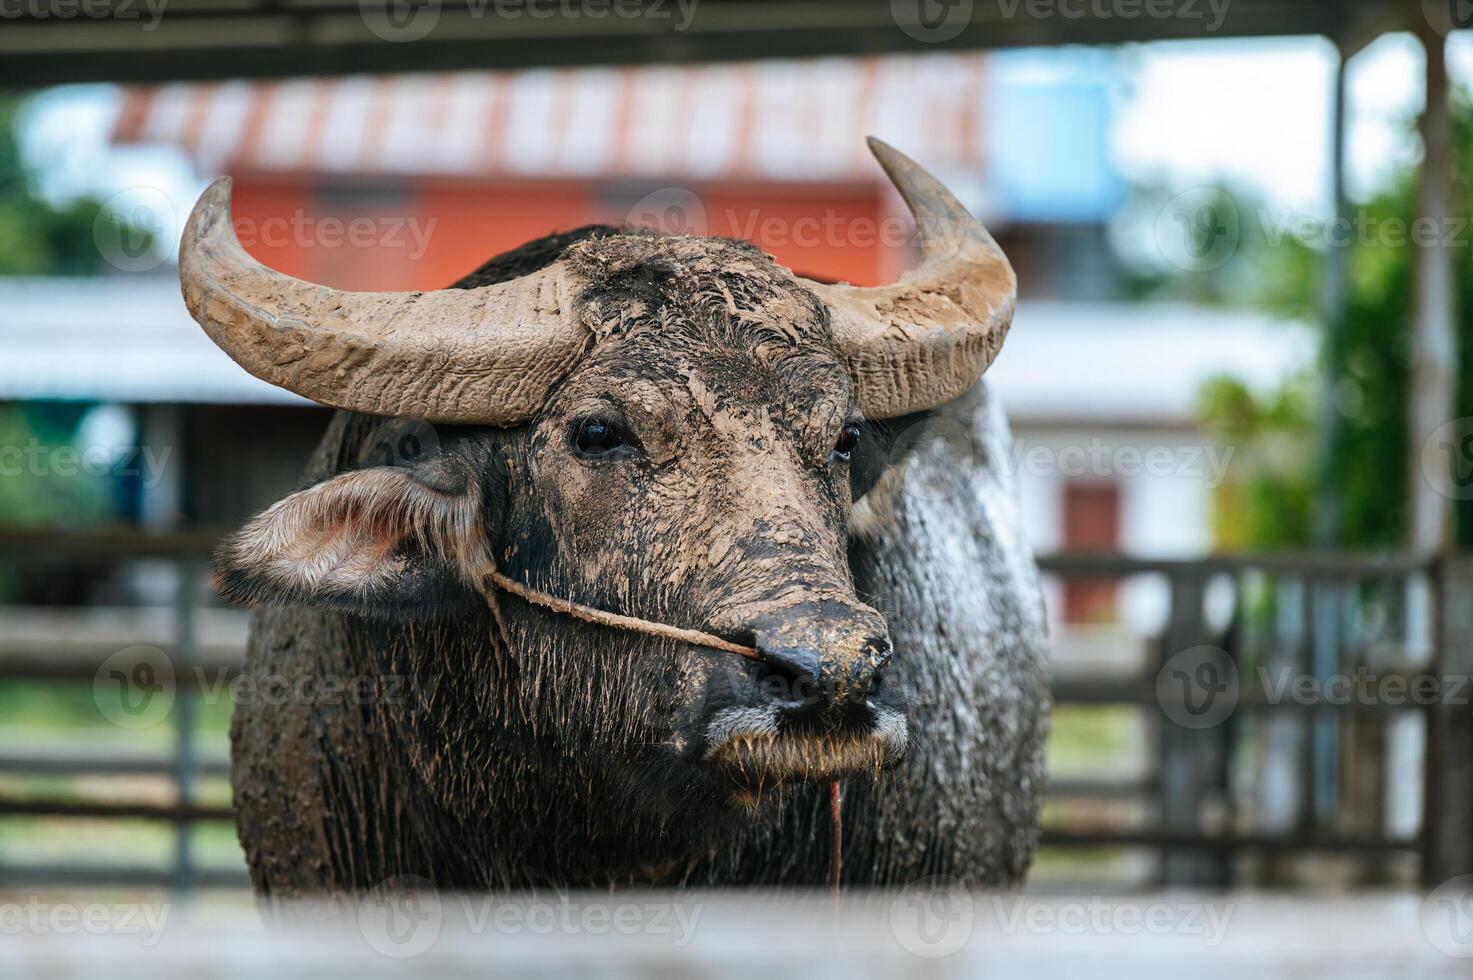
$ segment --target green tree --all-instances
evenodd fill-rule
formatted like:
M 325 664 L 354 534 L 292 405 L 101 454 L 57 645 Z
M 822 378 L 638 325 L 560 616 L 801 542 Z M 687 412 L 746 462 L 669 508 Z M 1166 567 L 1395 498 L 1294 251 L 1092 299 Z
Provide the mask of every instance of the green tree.
M 24 105 L 18 97 L 0 94 L 0 275 L 95 275 L 110 271 L 96 241 L 98 225 L 112 225 L 115 233 L 126 231 L 132 241 L 151 245 L 151 237 L 146 230 L 124 226 L 98 199 L 84 196 L 59 205 L 47 201 L 38 193 L 36 176 L 25 164 L 18 123 Z
M 1235 298 L 1276 313 L 1314 322 L 1321 319 L 1320 292 L 1327 248 L 1346 248 L 1349 279 L 1348 307 L 1334 364 L 1321 365 L 1334 380 L 1327 393 L 1319 375 L 1294 376 L 1268 395 L 1257 395 L 1235 378 L 1212 379 L 1200 395 L 1200 411 L 1208 428 L 1237 448 L 1234 479 L 1222 486 L 1216 501 L 1219 545 L 1248 548 L 1304 547 L 1312 543 L 1317 467 L 1316 422 L 1320 398 L 1330 396 L 1343 426 L 1340 450 L 1326 476 L 1336 488 L 1340 509 L 1337 545 L 1354 548 L 1393 548 L 1406 544 L 1408 467 L 1415 464 L 1408 443 L 1411 372 L 1411 296 L 1417 171 L 1413 168 L 1399 174 L 1378 194 L 1354 207 L 1352 228 L 1322 228 L 1306 236 L 1304 223 L 1291 223 L 1301 234 L 1249 241 L 1229 266 L 1243 261 L 1256 271 L 1254 289 Z M 1473 228 L 1452 229 L 1460 290 L 1460 416 L 1473 416 Z M 1473 102 L 1462 92 L 1453 100 L 1455 215 L 1473 216 Z M 1459 547 L 1473 545 L 1473 502 L 1456 503 L 1456 534 Z M 1195 294 L 1224 297 L 1224 290 L 1196 284 Z M 1161 291 L 1183 290 L 1172 282 L 1163 282 Z M 1407 121 L 1408 138 L 1415 138 L 1415 120 Z
M 50 203 L 39 194 L 36 177 L 26 165 L 18 126 L 23 106 L 17 97 L 0 94 L 0 275 L 92 275 L 110 271 L 96 240 L 98 222 L 115 222 L 98 200 L 83 197 L 61 205 Z M 56 447 L 69 446 L 89 404 L 43 402 L 0 405 L 0 518 L 0 522 L 16 526 L 92 523 L 113 516 L 113 491 L 104 478 L 62 471 L 39 461 L 51 460 Z M 114 228 L 130 235 L 135 242 L 147 241 L 144 230 L 114 224 Z

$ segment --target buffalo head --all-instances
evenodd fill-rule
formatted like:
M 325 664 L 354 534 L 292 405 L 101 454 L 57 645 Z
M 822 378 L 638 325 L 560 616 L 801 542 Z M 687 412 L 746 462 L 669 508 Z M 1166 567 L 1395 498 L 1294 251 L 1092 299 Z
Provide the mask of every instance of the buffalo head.
M 667 805 L 705 799 L 750 805 L 764 787 L 882 767 L 905 748 L 905 698 L 884 680 L 893 651 L 884 618 L 855 592 L 846 549 L 852 509 L 883 468 L 883 422 L 936 408 L 971 387 L 998 351 L 1013 312 L 1014 274 L 992 238 L 933 177 L 878 141 L 874 151 L 914 213 L 922 239 L 922 262 L 893 286 L 865 288 L 805 281 L 747 243 L 604 228 L 550 240 L 535 268 L 473 276 L 456 288 L 424 293 L 348 293 L 293 279 L 263 267 L 242 250 L 232 230 L 228 181 L 216 182 L 196 206 L 181 248 L 182 286 L 191 311 L 213 340 L 252 374 L 329 406 L 435 426 L 437 449 L 402 466 L 357 466 L 281 500 L 229 539 L 217 560 L 224 591 L 246 601 L 300 602 L 399 625 L 394 640 L 419 672 L 449 676 L 440 648 L 474 632 L 480 657 L 505 669 L 461 662 L 432 712 L 519 714 L 522 726 L 594 782 L 610 772 L 658 786 Z M 506 634 L 492 632 L 479 590 L 489 566 L 546 593 L 631 616 L 714 633 L 760 649 L 762 662 L 573 622 L 503 595 Z M 467 753 L 497 752 L 485 733 L 510 722 L 437 718 L 415 740 L 466 738 Z M 458 780 L 457 767 L 483 763 L 425 749 L 427 779 Z M 516 685 L 514 710 L 479 688 Z

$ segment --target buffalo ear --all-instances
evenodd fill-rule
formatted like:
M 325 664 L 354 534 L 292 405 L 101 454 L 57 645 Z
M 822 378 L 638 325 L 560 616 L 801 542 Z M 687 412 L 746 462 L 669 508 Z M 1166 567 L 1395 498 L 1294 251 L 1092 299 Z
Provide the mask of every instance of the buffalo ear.
M 473 589 L 487 556 L 480 492 L 470 475 L 441 458 L 433 466 L 368 468 L 341 474 L 284 498 L 225 539 L 213 558 L 218 588 L 226 598 L 249 605 L 266 602 L 313 604 L 382 619 L 415 618 L 476 601 Z

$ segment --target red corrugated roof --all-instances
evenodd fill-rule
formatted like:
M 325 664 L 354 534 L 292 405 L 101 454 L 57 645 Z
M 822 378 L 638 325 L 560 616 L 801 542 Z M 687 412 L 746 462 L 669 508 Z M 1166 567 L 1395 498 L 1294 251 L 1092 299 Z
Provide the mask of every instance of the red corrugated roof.
M 113 138 L 120 143 L 173 143 L 189 154 L 204 173 L 281 171 L 368 174 L 410 173 L 479 176 L 599 176 L 845 180 L 875 178 L 862 137 L 879 134 L 936 169 L 980 172 L 984 162 L 982 114 L 985 55 L 966 53 L 673 67 L 542 69 L 511 72 L 410 75 L 264 83 L 176 84 L 128 90 Z

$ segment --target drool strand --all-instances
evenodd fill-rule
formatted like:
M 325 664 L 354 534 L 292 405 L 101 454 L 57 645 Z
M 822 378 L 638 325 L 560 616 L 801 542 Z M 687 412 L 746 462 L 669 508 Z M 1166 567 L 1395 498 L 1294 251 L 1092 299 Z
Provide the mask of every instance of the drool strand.
M 842 798 L 840 780 L 834 780 L 829 783 L 828 790 L 831 831 L 831 844 L 829 878 L 829 888 L 831 896 L 836 904 L 839 900 L 841 888 L 842 840 L 842 827 L 841 808 Z

